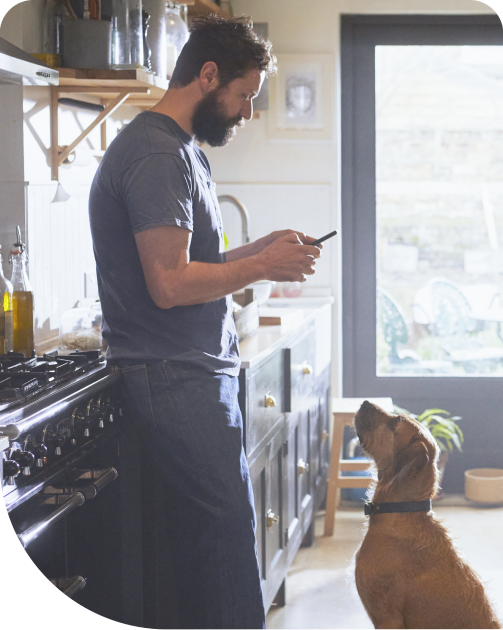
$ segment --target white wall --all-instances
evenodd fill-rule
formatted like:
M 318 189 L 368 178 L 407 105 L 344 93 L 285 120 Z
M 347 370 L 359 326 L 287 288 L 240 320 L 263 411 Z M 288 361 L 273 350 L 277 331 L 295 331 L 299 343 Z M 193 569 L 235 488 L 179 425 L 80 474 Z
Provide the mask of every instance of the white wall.
M 260 112 L 260 118 L 248 122 L 228 147 L 221 149 L 206 149 L 212 167 L 218 194 L 234 191 L 238 197 L 242 196 L 249 210 L 252 233 L 268 233 L 279 226 L 304 229 L 294 191 L 301 185 L 313 191 L 318 187 L 328 188 L 330 192 L 314 206 L 306 203 L 305 212 L 309 215 L 309 228 L 318 236 L 340 226 L 340 139 L 339 78 L 340 14 L 368 13 L 373 14 L 407 13 L 456 14 L 493 13 L 488 6 L 474 0 L 311 0 L 233 0 L 234 15 L 251 15 L 254 21 L 268 23 L 269 35 L 275 53 L 332 54 L 334 58 L 334 76 L 327 78 L 336 84 L 336 96 L 332 107 L 335 123 L 331 142 L 323 143 L 269 140 L 267 129 L 267 112 Z M 340 245 L 345 235 L 341 234 L 326 245 L 323 258 L 318 264 L 319 274 L 306 282 L 306 286 L 322 286 L 328 282 L 335 297 L 333 338 L 334 396 L 340 392 L 340 365 L 342 332 L 340 328 L 340 303 L 342 272 L 340 261 Z M 267 194 L 268 187 L 276 192 L 273 196 Z
M 335 60 L 333 77 L 326 77 L 336 85 L 336 95 L 333 105 L 334 128 L 331 141 L 323 143 L 271 141 L 267 134 L 267 112 L 261 112 L 260 118 L 250 121 L 227 148 L 207 150 L 219 194 L 228 192 L 242 198 L 250 211 L 252 236 L 259 236 L 282 226 L 306 230 L 317 236 L 340 225 L 339 129 L 339 23 L 341 13 L 493 13 L 490 8 L 475 0 L 308 0 L 232 0 L 235 15 L 250 14 L 255 21 L 269 23 L 269 35 L 276 53 L 332 54 Z M 92 159 L 89 165 L 61 170 L 61 181 L 75 193 L 71 200 L 63 204 L 49 204 L 54 186 L 51 182 L 47 157 L 49 125 L 48 88 L 42 88 L 33 105 L 35 91 L 25 90 L 25 179 L 30 182 L 28 197 L 29 228 L 32 263 L 38 270 L 31 275 L 36 287 L 38 330 L 38 341 L 48 338 L 58 330 L 60 313 L 73 305 L 72 301 L 83 297 L 83 273 L 93 264 L 86 215 L 86 196 L 96 165 Z M 32 0 L 16 6 L 7 15 L 0 28 L 0 35 L 29 52 L 40 50 L 42 0 Z M 326 245 L 324 257 L 319 264 L 320 273 L 308 283 L 314 287 L 329 285 L 336 300 L 334 323 L 334 365 L 338 366 L 340 354 L 340 286 L 341 282 L 340 251 L 341 235 Z M 60 144 L 67 144 L 93 115 L 62 110 L 62 132 Z M 334 394 L 338 394 L 340 369 L 335 371 Z M 136 112 L 121 110 L 120 118 L 130 119 Z M 67 280 L 62 276 L 58 262 L 66 266 Z M 99 147 L 97 132 L 90 138 L 95 147 Z M 48 262 L 61 246 L 55 265 Z

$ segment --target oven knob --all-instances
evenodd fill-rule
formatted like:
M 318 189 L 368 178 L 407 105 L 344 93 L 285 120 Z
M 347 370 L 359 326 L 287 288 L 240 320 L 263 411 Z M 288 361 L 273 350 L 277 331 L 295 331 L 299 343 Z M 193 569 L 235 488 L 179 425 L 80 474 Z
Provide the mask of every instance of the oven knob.
M 90 429 L 92 426 L 93 422 L 93 418 L 91 417 L 87 417 L 84 422 L 83 427 L 84 425 L 84 437 L 90 437 Z
M 47 454 L 47 448 L 44 444 L 40 444 L 38 445 L 34 445 L 32 449 L 33 454 L 35 455 L 36 461 L 36 467 L 43 467 L 45 458 Z
M 55 446 L 55 455 L 60 457 L 62 453 L 61 448 L 64 444 L 65 440 L 64 436 L 60 435 L 56 435 L 53 439 L 53 442 Z
M 65 437 L 62 435 L 53 432 L 47 437 L 47 441 L 50 446 L 54 448 L 54 456 L 61 456 L 62 452 L 61 448 L 65 441 Z
M 31 467 L 35 460 L 35 456 L 32 452 L 28 451 L 22 451 L 16 450 L 11 455 L 12 459 L 16 461 L 22 469 L 22 475 L 27 476 L 31 474 Z
M 20 470 L 20 466 L 16 461 L 12 460 L 3 460 L 3 469 L 4 477 L 6 480 L 7 485 L 14 485 L 14 478 L 19 474 Z

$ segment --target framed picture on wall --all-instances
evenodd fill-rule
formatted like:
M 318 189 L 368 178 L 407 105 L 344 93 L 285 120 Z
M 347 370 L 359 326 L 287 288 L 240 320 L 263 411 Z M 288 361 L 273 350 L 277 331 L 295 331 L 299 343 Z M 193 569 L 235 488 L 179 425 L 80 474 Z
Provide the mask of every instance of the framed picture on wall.
M 333 116 L 333 98 L 335 81 L 332 55 L 318 54 L 278 54 L 278 68 L 277 75 L 270 78 L 269 96 L 270 100 L 270 108 L 268 114 L 268 137 L 273 140 L 287 140 L 328 141 L 332 140 Z

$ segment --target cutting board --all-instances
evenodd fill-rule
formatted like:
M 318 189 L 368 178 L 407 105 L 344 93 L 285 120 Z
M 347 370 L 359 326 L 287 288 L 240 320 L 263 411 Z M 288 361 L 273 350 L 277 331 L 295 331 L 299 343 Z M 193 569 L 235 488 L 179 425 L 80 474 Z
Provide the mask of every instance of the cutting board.
M 259 322 L 260 326 L 293 326 L 300 325 L 303 320 L 303 313 L 301 309 L 273 307 L 264 306 L 259 308 Z

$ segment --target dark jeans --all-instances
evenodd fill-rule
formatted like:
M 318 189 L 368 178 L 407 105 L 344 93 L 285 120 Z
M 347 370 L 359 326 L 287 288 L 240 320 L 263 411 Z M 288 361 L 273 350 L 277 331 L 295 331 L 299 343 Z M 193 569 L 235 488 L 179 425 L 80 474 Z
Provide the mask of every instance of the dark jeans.
M 252 488 L 242 442 L 242 418 L 238 403 L 238 377 L 208 373 L 186 365 L 165 361 L 148 361 L 145 365 L 131 360 L 116 360 L 123 377 L 124 394 L 136 426 L 149 445 L 149 451 L 174 493 L 173 514 L 168 517 L 176 522 L 170 543 L 173 553 L 180 610 L 183 618 L 179 620 L 182 628 L 263 628 L 265 623 L 255 537 L 255 519 Z

